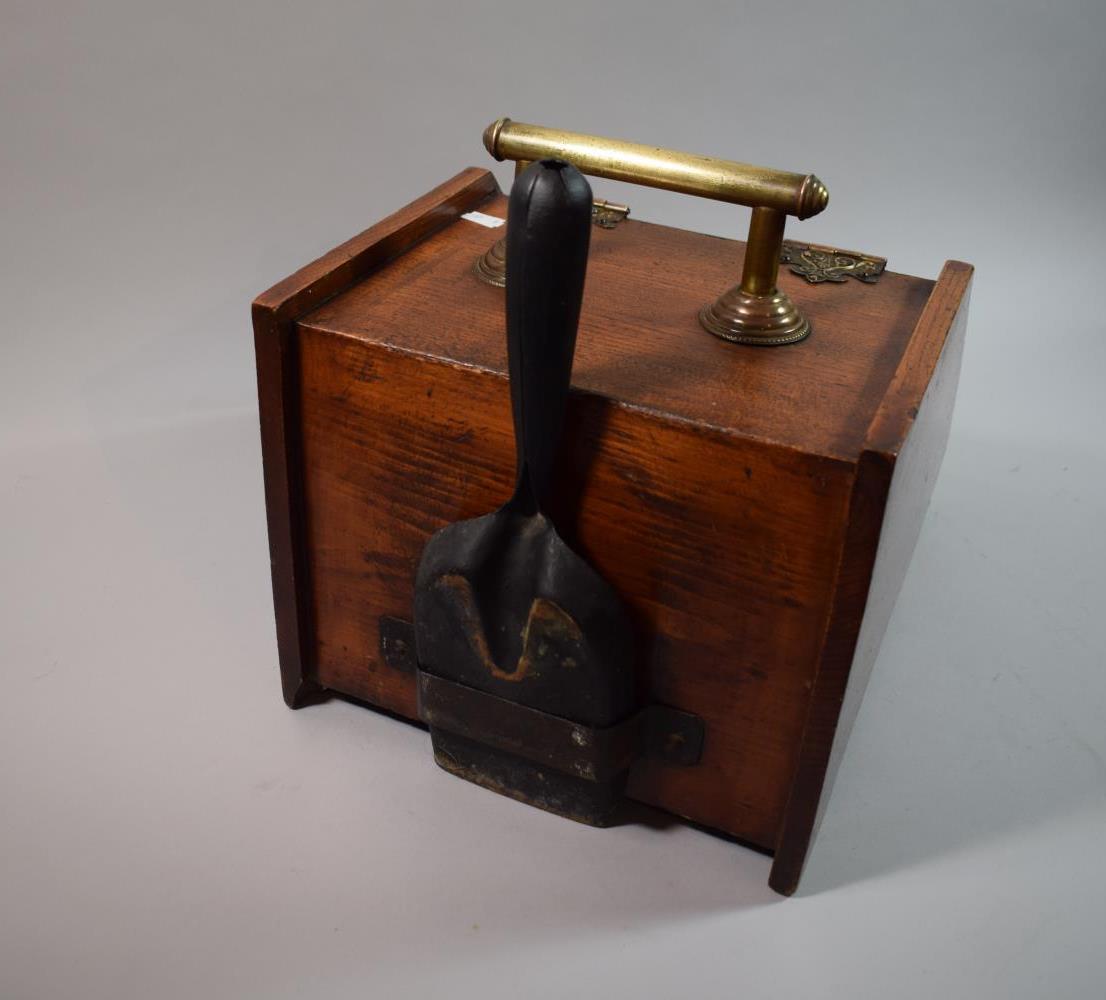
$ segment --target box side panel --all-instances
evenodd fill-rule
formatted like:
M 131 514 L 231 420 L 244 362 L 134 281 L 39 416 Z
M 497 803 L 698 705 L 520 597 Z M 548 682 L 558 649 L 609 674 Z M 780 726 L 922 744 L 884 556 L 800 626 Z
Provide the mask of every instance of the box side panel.
M 312 653 L 309 626 L 309 593 L 306 583 L 306 554 L 300 529 L 303 522 L 300 470 L 298 388 L 294 338 L 290 325 L 275 322 L 270 311 L 254 306 L 254 317 L 260 429 L 263 453 L 268 539 L 283 697 L 288 706 L 295 708 L 307 702 L 319 689 L 309 674 Z
M 832 783 L 912 555 L 947 444 L 962 355 L 972 268 L 952 261 L 945 268 L 915 332 L 914 339 L 871 426 L 868 445 L 859 466 L 835 600 L 793 788 L 769 884 L 787 895 L 796 890 L 810 843 L 825 808 Z
M 558 522 L 563 534 L 624 596 L 639 627 L 643 681 L 650 698 L 701 715 L 708 730 L 701 764 L 684 769 L 642 761 L 631 776 L 632 796 L 766 847 L 775 843 L 800 740 L 832 589 L 853 472 L 850 465 L 663 419 L 586 393 L 574 393 L 570 403 Z M 414 355 L 357 339 L 304 328 L 300 337 L 307 546 L 310 553 L 317 677 L 326 686 L 413 718 L 416 713 L 413 677 L 386 664 L 379 653 L 380 616 L 409 618 L 415 568 L 426 538 L 447 523 L 493 511 L 510 493 L 514 456 L 507 381 L 500 374 Z
M 963 351 L 969 300 L 966 293 L 920 406 L 912 428 L 895 461 L 868 598 L 838 722 L 815 825 L 821 817 L 847 740 L 861 703 L 875 661 L 919 536 L 947 446 Z

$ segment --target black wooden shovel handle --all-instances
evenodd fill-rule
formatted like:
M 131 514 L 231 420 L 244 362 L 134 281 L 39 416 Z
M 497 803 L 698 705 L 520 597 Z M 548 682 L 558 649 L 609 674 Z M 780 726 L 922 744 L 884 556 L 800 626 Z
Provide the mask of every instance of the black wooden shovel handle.
M 561 160 L 542 160 L 531 165 L 515 182 L 510 197 L 507 230 L 507 280 L 506 297 L 508 355 L 517 458 L 516 489 L 510 505 L 522 514 L 544 513 L 550 494 L 554 462 L 568 395 L 589 248 L 592 193 L 588 182 L 576 168 Z

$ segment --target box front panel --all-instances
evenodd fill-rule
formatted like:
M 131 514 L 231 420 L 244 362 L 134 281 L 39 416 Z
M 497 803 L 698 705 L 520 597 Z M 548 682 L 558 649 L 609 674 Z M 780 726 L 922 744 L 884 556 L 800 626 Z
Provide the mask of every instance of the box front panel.
M 585 394 L 573 394 L 566 430 L 559 526 L 565 536 L 623 595 L 639 627 L 643 686 L 649 698 L 700 715 L 707 725 L 703 759 L 696 767 L 682 768 L 641 760 L 631 775 L 632 796 L 765 847 L 772 847 L 786 803 L 834 581 L 853 469 L 847 464 L 671 420 Z M 410 619 L 414 573 L 425 539 L 446 523 L 490 512 L 510 495 L 514 456 L 507 383 L 502 375 L 304 328 L 299 333 L 306 527 L 314 615 L 315 671 L 321 684 L 407 716 L 416 716 L 413 676 L 388 666 L 378 654 L 380 616 Z

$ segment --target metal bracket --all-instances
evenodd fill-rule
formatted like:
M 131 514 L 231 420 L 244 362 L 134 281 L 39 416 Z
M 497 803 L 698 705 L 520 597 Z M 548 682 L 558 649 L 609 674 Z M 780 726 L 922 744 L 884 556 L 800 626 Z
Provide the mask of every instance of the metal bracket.
M 385 616 L 378 618 L 379 632 L 379 649 L 381 657 L 386 665 L 403 673 L 414 673 L 417 668 L 414 627 L 411 622 L 391 616 Z
M 669 706 L 651 704 L 624 722 L 605 728 L 588 727 L 419 670 L 416 657 L 413 624 L 398 617 L 379 617 L 380 655 L 389 668 L 417 675 L 419 716 L 430 725 L 575 776 L 598 782 L 626 767 L 637 756 L 651 755 L 673 766 L 692 766 L 701 759 L 705 728 L 701 717 Z
M 697 763 L 702 753 L 703 723 L 698 717 L 666 706 L 651 705 L 618 725 L 602 728 L 590 727 L 507 700 L 418 669 L 418 713 L 426 724 L 561 772 L 593 782 L 604 782 L 628 768 L 636 756 L 655 755 L 673 765 L 688 766 Z

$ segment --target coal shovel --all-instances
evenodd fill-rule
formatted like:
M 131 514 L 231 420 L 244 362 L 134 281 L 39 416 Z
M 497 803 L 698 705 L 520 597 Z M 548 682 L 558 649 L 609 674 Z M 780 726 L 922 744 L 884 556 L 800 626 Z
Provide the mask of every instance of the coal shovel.
M 561 160 L 535 162 L 518 177 L 511 191 L 507 227 L 506 319 L 511 398 L 516 448 L 516 484 L 511 498 L 496 512 L 445 527 L 427 542 L 418 569 L 415 594 L 415 628 L 421 716 L 430 726 L 435 759 L 446 770 L 496 791 L 592 825 L 607 825 L 621 796 L 636 737 L 631 723 L 636 707 L 632 629 L 618 595 L 561 537 L 549 515 L 549 501 L 556 488 L 555 463 L 568 395 L 588 254 L 592 192 L 581 172 Z

